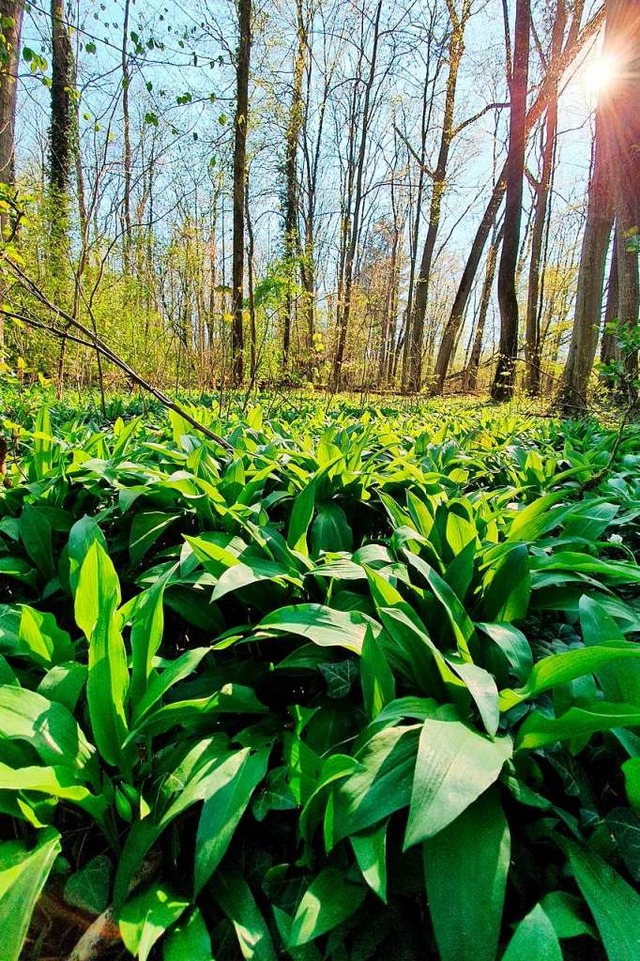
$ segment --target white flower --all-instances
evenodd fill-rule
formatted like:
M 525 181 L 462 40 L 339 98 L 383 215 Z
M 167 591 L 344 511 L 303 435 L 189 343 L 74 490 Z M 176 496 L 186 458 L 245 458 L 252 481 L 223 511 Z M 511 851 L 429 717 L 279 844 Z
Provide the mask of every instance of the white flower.
M 616 544 L 622 544 L 623 540 L 622 536 L 614 533 L 610 535 L 608 539 L 609 543 Z

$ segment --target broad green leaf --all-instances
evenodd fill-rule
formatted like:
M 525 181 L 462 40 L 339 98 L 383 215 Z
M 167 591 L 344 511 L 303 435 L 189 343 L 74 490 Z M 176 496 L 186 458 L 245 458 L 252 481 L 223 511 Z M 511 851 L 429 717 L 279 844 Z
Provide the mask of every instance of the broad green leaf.
M 70 801 L 89 813 L 103 827 L 107 803 L 104 797 L 94 795 L 85 787 L 77 783 L 73 773 L 69 767 L 61 766 L 28 766 L 14 769 L 4 763 L 0 763 L 0 790 L 16 792 L 21 791 L 33 791 L 54 797 Z
M 563 961 L 563 954 L 558 937 L 550 920 L 539 903 L 518 925 L 512 938 L 509 943 L 501 961 Z
M 500 555 L 500 559 L 487 572 L 492 575 L 488 588 L 484 592 L 482 603 L 483 620 L 509 623 L 524 619 L 528 610 L 531 592 L 530 562 L 527 547 L 523 545 L 516 545 Z
M 271 632 L 300 635 L 321 646 L 335 646 L 342 647 L 359 654 L 368 628 L 378 635 L 380 629 L 374 620 L 357 611 L 343 612 L 319 604 L 305 603 L 281 608 L 268 615 L 257 625 L 256 630 L 267 630 Z
M 519 728 L 516 741 L 516 749 L 534 750 L 559 741 L 585 736 L 618 727 L 634 727 L 640 725 L 640 708 L 633 705 L 619 704 L 596 700 L 580 707 L 573 707 L 557 718 L 550 718 L 536 711 L 530 713 Z
M 39 844 L 29 852 L 21 842 L 9 841 L 0 844 L 0 925 L 3 961 L 19 961 L 35 905 L 44 887 L 56 857 L 61 849 L 59 835 L 49 828 L 43 834 Z
M 507 541 L 535 541 L 544 533 L 548 532 L 562 523 L 565 514 L 564 510 L 549 511 L 554 505 L 566 498 L 566 491 L 562 491 L 550 493 L 538 498 L 519 511 L 515 516 L 511 524 L 507 537 Z
M 75 661 L 55 665 L 47 672 L 38 686 L 37 692 L 48 699 L 62 704 L 71 712 L 75 711 L 78 700 L 86 683 L 87 675 L 87 669 L 85 665 Z
M 24 740 L 32 745 L 46 765 L 64 765 L 91 779 L 96 773 L 95 767 L 89 768 L 96 751 L 87 740 L 70 711 L 64 705 L 49 700 L 37 692 L 4 684 L 0 689 L 0 738 Z
M 69 536 L 68 549 L 70 566 L 69 575 L 70 586 L 75 596 L 81 566 L 90 548 L 95 541 L 107 552 L 107 546 L 105 538 L 100 528 L 95 520 L 85 515 L 72 526 Z
M 342 455 L 332 459 L 307 482 L 303 489 L 295 498 L 289 521 L 287 536 L 287 544 L 293 550 L 308 555 L 307 534 L 313 515 L 316 495 L 318 488 L 325 477 L 327 477 L 332 467 L 341 459 Z
M 120 620 L 117 613 L 120 602 L 120 587 L 112 562 L 98 542 L 93 541 L 80 568 L 75 598 L 76 621 L 89 641 L 87 698 L 94 739 L 102 757 L 110 764 L 117 765 L 120 759 L 120 750 L 127 733 L 126 703 L 129 681 L 125 648 L 120 629 Z
M 137 565 L 166 530 L 177 519 L 175 514 L 163 512 L 137 512 L 134 515 L 129 538 L 129 554 L 132 565 Z
M 234 865 L 228 863 L 219 868 L 210 884 L 211 893 L 233 925 L 237 936 L 240 950 L 245 961 L 276 961 L 276 954 L 267 924 L 244 877 Z
M 636 883 L 640 882 L 640 818 L 634 811 L 627 808 L 618 807 L 613 809 L 606 814 L 605 819 L 607 826 L 617 842 L 619 849 L 629 874 Z
M 197 829 L 194 885 L 196 897 L 218 867 L 228 848 L 240 820 L 249 803 L 254 790 L 266 774 L 269 752 L 267 748 L 253 754 L 248 747 L 233 754 L 217 768 L 216 779 L 211 783 L 210 792 L 204 804 Z
M 304 893 L 293 918 L 289 946 L 294 948 L 307 943 L 324 934 L 331 931 L 348 918 L 359 908 L 365 898 L 365 889 L 346 880 L 343 872 L 329 865 L 320 871 Z
M 64 886 L 64 898 L 66 903 L 73 905 L 88 913 L 98 915 L 105 911 L 110 902 L 110 890 L 113 867 L 108 857 L 104 855 L 98 855 L 69 877 Z
M 317 504 L 317 515 L 311 526 L 310 537 L 311 554 L 317 557 L 321 551 L 327 552 L 350 551 L 353 546 L 353 535 L 346 515 L 343 509 L 333 501 Z
M 361 681 L 364 703 L 369 719 L 374 719 L 395 696 L 395 680 L 381 646 L 374 636 L 372 631 L 368 630 L 364 639 L 360 664 Z
M 213 961 L 211 941 L 206 924 L 199 909 L 195 908 L 185 921 L 181 920 L 172 928 L 163 945 L 163 961 Z
M 640 665 L 626 661 L 618 666 L 614 662 L 599 669 L 597 673 L 598 680 L 607 700 L 636 704 L 640 704 Z M 591 597 L 584 595 L 579 601 L 580 623 L 585 644 L 589 647 L 600 645 L 604 640 L 625 642 L 624 633 L 603 605 Z
M 209 648 L 195 648 L 186 652 L 163 668 L 161 672 L 152 678 L 146 689 L 145 694 L 134 705 L 131 736 L 136 728 L 151 710 L 175 684 L 193 674 L 203 659 L 209 652 Z
M 434 836 L 453 821 L 474 801 L 496 781 L 505 762 L 512 755 L 512 740 L 507 736 L 489 740 L 452 716 L 448 719 L 426 718 L 420 734 L 405 841 L 405 848 Z
M 359 834 L 351 834 L 350 839 L 359 868 L 365 880 L 371 889 L 385 902 L 387 898 L 387 880 L 386 857 L 388 823 L 386 822 L 381 825 L 369 829 Z
M 425 841 L 423 848 L 427 898 L 441 961 L 495 961 L 502 917 L 510 855 L 510 838 L 509 829 L 496 793 L 490 790 L 481 796 L 436 836 Z
M 146 694 L 153 671 L 153 661 L 162 641 L 164 628 L 163 596 L 166 585 L 175 570 L 171 568 L 167 573 L 158 578 L 153 585 L 135 598 L 131 613 L 132 620 L 131 631 L 132 664 L 130 694 L 131 702 L 137 705 Z
M 302 580 L 297 577 L 292 577 L 289 570 L 280 563 L 264 558 L 250 558 L 245 555 L 242 562 L 230 566 L 220 577 L 213 591 L 212 600 L 216 601 L 227 594 L 259 582 L 272 581 L 279 583 L 290 582 L 302 586 Z
M 20 610 L 19 640 L 26 650 L 30 651 L 37 662 L 47 666 L 74 658 L 75 650 L 68 633 L 59 628 L 53 615 L 48 613 L 42 613 L 24 604 Z
M 624 641 L 607 641 L 596 646 L 572 650 L 543 658 L 535 664 L 526 683 L 522 688 L 514 690 L 504 690 L 500 692 L 500 710 L 505 711 L 525 700 L 531 699 L 556 686 L 594 672 L 607 664 L 640 657 L 640 644 Z
M 415 766 L 420 725 L 413 725 L 406 727 L 389 727 L 375 734 L 358 754 L 359 768 L 335 789 L 335 841 L 352 834 L 360 833 L 383 820 L 390 814 L 408 805 L 411 797 L 412 778 Z
M 44 515 L 36 506 L 26 503 L 23 509 L 20 520 L 20 536 L 28 556 L 44 577 L 48 580 L 55 576 L 55 564 L 53 559 L 52 538 L 52 532 L 50 524 Z
M 475 627 L 490 638 L 503 654 L 517 679 L 524 683 L 529 675 L 533 667 L 533 659 L 530 645 L 525 635 L 511 624 L 478 622 Z
M 551 922 L 558 938 L 563 939 L 585 935 L 596 938 L 595 930 L 585 919 L 586 910 L 583 900 L 577 896 L 561 891 L 548 893 L 541 901 L 540 905 Z
M 474 626 L 459 599 L 443 578 L 427 563 L 409 552 L 405 552 L 408 563 L 420 573 L 444 610 L 450 625 L 460 655 L 466 660 L 470 660 L 469 649 L 468 645 L 474 633 Z
M 624 775 L 626 792 L 629 803 L 636 813 L 640 814 L 640 757 L 633 757 L 623 763 L 622 770 Z
M 585 846 L 564 840 L 562 846 L 568 854 L 569 864 L 579 888 L 593 916 L 608 957 L 611 961 L 636 961 L 640 955 L 640 895 L 612 868 L 597 854 Z
M 452 670 L 462 679 L 476 706 L 488 734 L 492 737 L 497 733 L 499 724 L 500 716 L 498 692 L 494 677 L 487 671 L 472 663 L 467 662 L 455 663 L 450 660 L 448 662 Z
M 181 916 L 189 905 L 188 900 L 175 894 L 166 887 L 155 884 L 141 892 L 133 895 L 123 906 L 118 915 L 118 922 L 123 941 L 128 951 L 141 961 L 146 961 L 154 945 Z

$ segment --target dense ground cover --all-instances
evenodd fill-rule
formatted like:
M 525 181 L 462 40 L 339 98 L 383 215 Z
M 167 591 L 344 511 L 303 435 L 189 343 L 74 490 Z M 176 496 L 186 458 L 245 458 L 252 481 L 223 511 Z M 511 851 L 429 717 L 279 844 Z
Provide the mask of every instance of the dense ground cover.
M 168 961 L 284 957 L 294 961 L 596 959 L 640 958 L 640 738 L 639 598 L 640 433 L 630 426 L 618 445 L 615 431 L 592 421 L 573 425 L 529 416 L 511 408 L 337 404 L 299 395 L 269 413 L 265 404 L 240 413 L 198 409 L 198 417 L 233 444 L 232 456 L 177 417 L 152 410 L 107 424 L 97 411 L 42 408 L 29 428 L 5 422 L 5 433 L 17 433 L 9 487 L 0 496 L 0 910 L 4 959 L 65 956 L 88 927 L 111 956 Z M 24 396 L 8 412 L 28 423 Z

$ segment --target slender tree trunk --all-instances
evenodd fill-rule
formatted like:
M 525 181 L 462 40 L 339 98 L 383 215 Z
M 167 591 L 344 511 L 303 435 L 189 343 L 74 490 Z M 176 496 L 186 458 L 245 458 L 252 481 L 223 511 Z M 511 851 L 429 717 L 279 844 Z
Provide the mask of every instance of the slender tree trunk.
M 408 386 L 411 391 L 419 391 L 422 385 L 422 356 L 424 325 L 433 258 L 441 217 L 442 202 L 445 190 L 449 153 L 454 134 L 454 112 L 458 75 L 464 48 L 464 30 L 471 11 L 471 0 L 464 0 L 461 16 L 457 14 L 453 2 L 449 0 L 448 6 L 452 29 L 449 45 L 449 68 L 446 90 L 443 123 L 436 166 L 432 176 L 433 183 L 431 196 L 428 227 L 415 292 L 413 315 L 409 331 L 409 371 Z
M 342 369 L 350 319 L 354 264 L 360 236 L 365 165 L 369 127 L 371 120 L 371 98 L 376 75 L 382 7 L 382 0 L 378 0 L 374 17 L 372 50 L 369 61 L 369 70 L 365 86 L 358 153 L 354 173 L 355 183 L 352 209 L 347 211 L 347 216 L 351 221 L 344 268 L 344 274 L 338 299 L 337 326 L 337 342 L 332 375 L 332 387 L 335 392 L 342 386 Z
M 298 149 L 300 133 L 304 117 L 302 94 L 308 48 L 307 30 L 303 8 L 303 0 L 296 0 L 296 48 L 293 67 L 293 82 L 290 107 L 285 140 L 285 166 L 286 188 L 284 235 L 284 254 L 288 272 L 288 277 L 283 328 L 283 345 L 282 352 L 283 368 L 286 372 L 289 365 L 290 344 L 294 310 L 293 282 L 297 275 L 296 260 L 300 253 L 298 160 Z
M 638 155 L 640 148 L 640 121 L 637 108 L 640 83 L 638 68 L 640 60 L 640 0 L 606 0 L 607 20 L 603 51 L 610 51 L 616 63 L 616 75 L 611 84 L 601 91 L 596 116 L 594 158 L 589 186 L 586 223 L 584 232 L 577 290 L 574 326 L 559 399 L 560 406 L 566 414 L 580 414 L 586 409 L 588 383 L 595 357 L 602 306 L 604 271 L 612 223 L 615 214 L 619 240 L 616 244 L 618 280 L 618 304 L 621 327 L 637 324 L 638 314 L 637 252 L 628 252 L 624 232 L 638 227 L 640 216 L 638 193 L 640 186 Z M 633 351 L 628 358 L 627 382 L 631 388 L 638 355 Z
M 549 201 L 553 176 L 558 118 L 558 100 L 557 89 L 551 95 L 546 115 L 540 179 L 536 186 L 536 190 L 529 271 L 526 322 L 525 358 L 527 362 L 526 379 L 528 392 L 533 396 L 539 396 L 541 379 L 540 374 L 541 355 L 540 328 L 541 303 L 540 298 L 540 273 L 546 225 L 549 212 Z M 551 47 L 551 57 L 555 61 L 560 55 L 566 20 L 564 0 L 558 0 Z
M 125 0 L 121 53 L 122 77 L 123 144 L 124 191 L 123 202 L 123 260 L 125 276 L 129 276 L 131 263 L 132 234 L 131 219 L 131 195 L 132 161 L 129 100 L 130 74 L 127 47 L 128 49 L 130 9 L 130 0 Z
M 601 340 L 600 357 L 601 364 L 606 365 L 621 360 L 621 355 L 617 333 L 612 328 L 619 316 L 618 248 L 619 241 L 618 234 L 618 228 L 616 228 L 612 252 L 607 289 L 607 297 L 605 309 L 603 331 Z M 612 381 L 610 375 L 602 373 L 601 379 L 606 385 L 611 385 Z
M 493 191 L 474 237 L 447 322 L 437 358 L 432 393 L 437 395 L 442 392 L 458 331 L 462 322 L 484 249 L 502 201 L 506 187 L 506 163 L 496 180 Z M 581 2 L 574 5 L 573 18 L 562 53 L 558 61 L 549 64 L 537 97 L 527 113 L 527 130 L 531 130 L 543 113 L 557 85 L 557 80 L 576 58 L 585 45 L 593 39 L 603 22 L 603 10 L 597 11 L 581 31 L 580 22 L 583 6 Z
M 15 127 L 17 96 L 17 75 L 20 56 L 21 33 L 24 8 L 22 0 L 0 0 L 0 13 L 6 53 L 4 61 L 0 67 L 0 181 L 11 188 L 15 186 Z M 4 358 L 5 339 L 4 334 L 4 318 L 0 315 L 0 363 Z M 3 212 L 0 216 L 0 238 L 4 236 L 9 226 L 9 218 Z M 5 293 L 4 284 L 0 284 L 0 299 L 4 302 Z
M 497 262 L 497 254 L 502 237 L 502 226 L 495 231 L 487 255 L 485 274 L 478 313 L 476 329 L 468 363 L 463 378 L 463 390 L 472 392 L 476 389 L 486 323 Z
M 50 180 L 52 191 L 58 196 L 58 202 L 68 203 L 72 156 L 72 126 L 71 94 L 73 82 L 73 57 L 65 15 L 64 0 L 51 0 L 52 35 L 53 41 L 51 96 L 50 165 Z
M 239 39 L 236 69 L 236 101 L 233 180 L 232 305 L 232 339 L 231 343 L 232 383 L 236 386 L 241 385 L 244 375 L 244 342 L 243 319 L 245 218 L 246 164 L 246 151 L 249 103 L 248 99 L 251 41 L 251 21 L 252 5 L 251 0 L 238 0 L 239 28 Z
M 500 310 L 500 335 L 498 363 L 491 394 L 494 400 L 506 400 L 512 397 L 515 385 L 515 365 L 518 348 L 518 306 L 516 286 L 516 273 L 522 211 L 523 181 L 526 134 L 526 105 L 528 73 L 530 22 L 529 0 L 517 0 L 514 33 L 514 57 L 509 86 L 510 90 L 510 126 L 504 229 L 498 277 L 498 299 Z

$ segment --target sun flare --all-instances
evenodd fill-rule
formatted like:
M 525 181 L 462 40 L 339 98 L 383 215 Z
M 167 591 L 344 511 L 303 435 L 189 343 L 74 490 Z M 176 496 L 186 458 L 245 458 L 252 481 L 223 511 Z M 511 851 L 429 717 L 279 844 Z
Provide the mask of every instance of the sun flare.
M 584 80 L 585 87 L 588 93 L 595 96 L 608 90 L 614 82 L 617 72 L 617 65 L 615 59 L 610 56 L 601 55 L 589 62 L 585 67 Z

